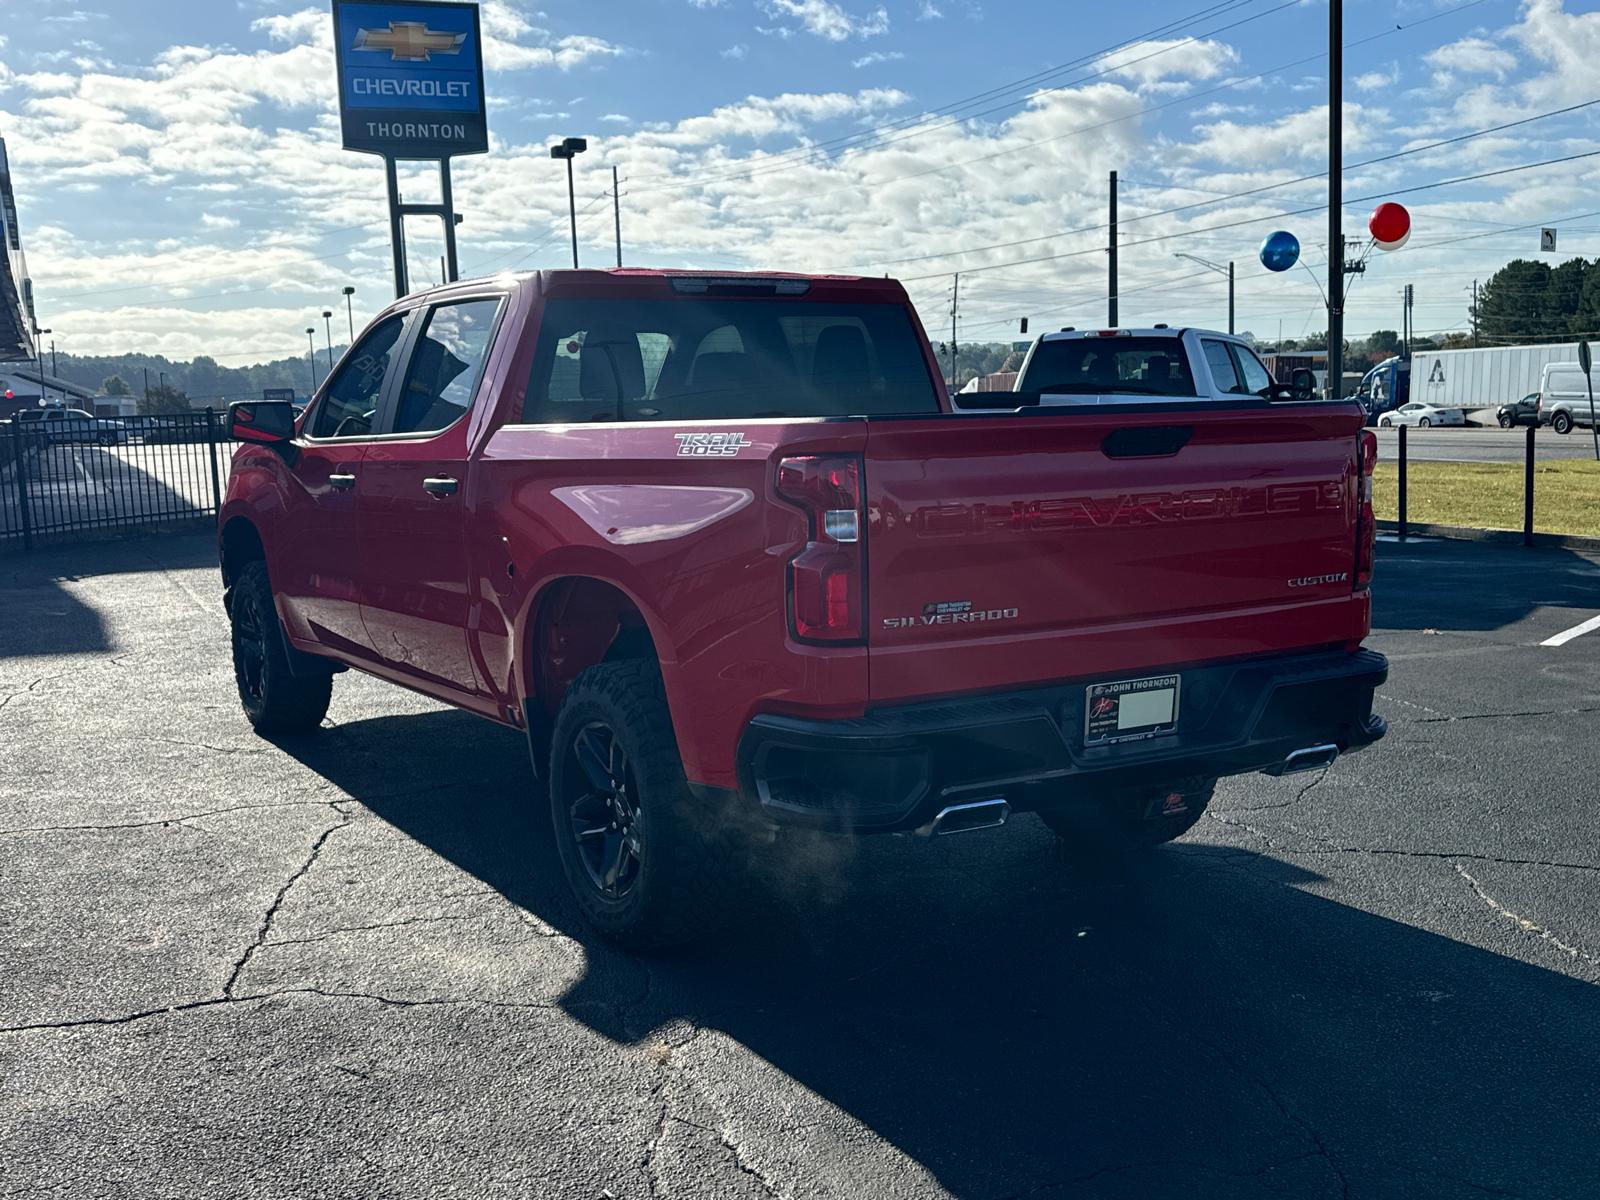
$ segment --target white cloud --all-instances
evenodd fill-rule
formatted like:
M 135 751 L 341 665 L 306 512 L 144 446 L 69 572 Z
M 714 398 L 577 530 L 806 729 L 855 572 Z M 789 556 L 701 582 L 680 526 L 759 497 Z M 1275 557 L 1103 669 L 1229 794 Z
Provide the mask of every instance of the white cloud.
M 631 118 L 623 114 L 615 113 L 609 113 L 602 116 L 600 120 L 607 122 L 618 123 L 632 123 Z
M 1205 80 L 1217 77 L 1239 61 L 1238 52 L 1226 44 L 1210 40 L 1185 39 L 1139 42 L 1100 58 L 1098 66 L 1114 76 L 1132 80 L 1142 87 L 1149 88 L 1169 80 Z
M 889 26 L 889 18 L 886 10 L 881 7 L 865 18 L 856 18 L 830 0 L 766 0 L 766 9 L 771 16 L 786 16 L 798 18 L 807 32 L 828 40 L 841 41 L 854 37 L 864 38 L 887 33 Z
M 221 230 L 235 228 L 239 225 L 238 219 L 215 215 L 209 212 L 201 212 L 200 217 L 202 225 L 208 230 Z
M 1443 70 L 1467 73 L 1491 73 L 1501 78 L 1517 66 L 1517 59 L 1512 53 L 1482 38 L 1469 37 L 1439 48 L 1423 56 L 1423 60 L 1430 65 Z
M 1395 87 L 1399 80 L 1398 64 L 1385 71 L 1376 71 L 1364 73 L 1356 76 L 1352 81 L 1357 89 L 1365 91 L 1372 91 Z
M 882 62 L 900 60 L 905 57 L 903 53 L 895 51 L 896 52 L 873 52 L 853 61 L 852 66 L 858 69 L 870 65 Z
M 1200 137 L 1184 149 L 1183 156 L 1235 165 L 1256 166 L 1296 159 L 1323 160 L 1327 154 L 1328 107 L 1321 104 L 1263 124 L 1241 125 L 1227 120 L 1195 127 Z M 1348 101 L 1344 106 L 1343 139 L 1346 151 L 1358 149 L 1371 140 L 1375 129 L 1388 115 L 1381 110 L 1370 110 Z
M 720 51 L 720 56 L 727 59 L 741 60 L 748 54 L 749 46 L 745 44 L 739 43 Z
M 718 7 L 728 1 L 726 0 L 688 0 L 693 7 L 704 9 Z
M 945 14 L 929 0 L 923 0 L 916 20 L 922 21 L 942 19 Z

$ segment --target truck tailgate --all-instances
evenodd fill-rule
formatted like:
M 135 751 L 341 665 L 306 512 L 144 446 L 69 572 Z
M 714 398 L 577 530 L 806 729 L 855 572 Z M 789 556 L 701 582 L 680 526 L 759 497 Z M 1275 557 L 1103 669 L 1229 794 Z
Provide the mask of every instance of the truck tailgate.
M 1367 633 L 1368 593 L 1352 593 L 1361 411 L 1346 403 L 1266 409 L 1190 406 L 1162 411 L 958 415 L 870 422 L 865 464 L 868 535 L 870 696 L 874 703 L 1079 678 L 1126 678 L 1141 670 L 1349 642 Z

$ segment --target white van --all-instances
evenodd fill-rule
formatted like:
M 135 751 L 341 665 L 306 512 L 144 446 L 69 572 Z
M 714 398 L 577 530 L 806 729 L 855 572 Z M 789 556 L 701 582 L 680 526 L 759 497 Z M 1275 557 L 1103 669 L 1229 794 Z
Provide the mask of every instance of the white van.
M 1539 398 L 1539 419 L 1559 434 L 1569 434 L 1576 424 L 1588 425 L 1590 421 L 1590 390 L 1581 366 L 1575 362 L 1548 363 L 1542 370 Z M 1591 369 L 1590 378 L 1594 385 L 1596 411 L 1600 413 L 1600 374 Z

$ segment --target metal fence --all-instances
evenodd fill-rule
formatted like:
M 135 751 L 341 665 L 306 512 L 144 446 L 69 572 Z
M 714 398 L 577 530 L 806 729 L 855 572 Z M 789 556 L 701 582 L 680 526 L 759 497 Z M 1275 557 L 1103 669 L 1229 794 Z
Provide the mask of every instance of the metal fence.
M 223 415 L 208 409 L 192 413 L 89 419 L 60 417 L 49 410 L 27 411 L 0 425 L 0 549 L 21 549 L 83 533 L 214 519 L 219 507 L 229 451 Z

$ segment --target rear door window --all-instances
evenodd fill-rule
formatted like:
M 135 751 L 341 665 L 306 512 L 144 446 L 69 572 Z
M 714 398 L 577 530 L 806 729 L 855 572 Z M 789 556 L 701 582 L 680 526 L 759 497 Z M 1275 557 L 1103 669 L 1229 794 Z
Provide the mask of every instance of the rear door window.
M 1219 392 L 1240 394 L 1246 391 L 1242 384 L 1232 356 L 1226 343 L 1213 339 L 1204 339 L 1201 344 L 1215 386 Z
M 1242 384 L 1241 390 L 1253 394 L 1262 394 L 1273 382 L 1265 367 L 1248 347 L 1231 342 L 1229 346 L 1237 371 L 1237 375 Z
M 452 425 L 470 409 L 491 340 L 499 299 L 483 299 L 439 306 L 431 310 L 415 343 L 396 404 L 391 433 L 438 432 Z
M 906 309 L 896 305 L 856 305 L 782 300 L 679 300 L 551 301 L 543 314 L 522 417 L 523 423 L 569 423 L 598 421 L 691 420 L 937 413 L 941 407 Z

